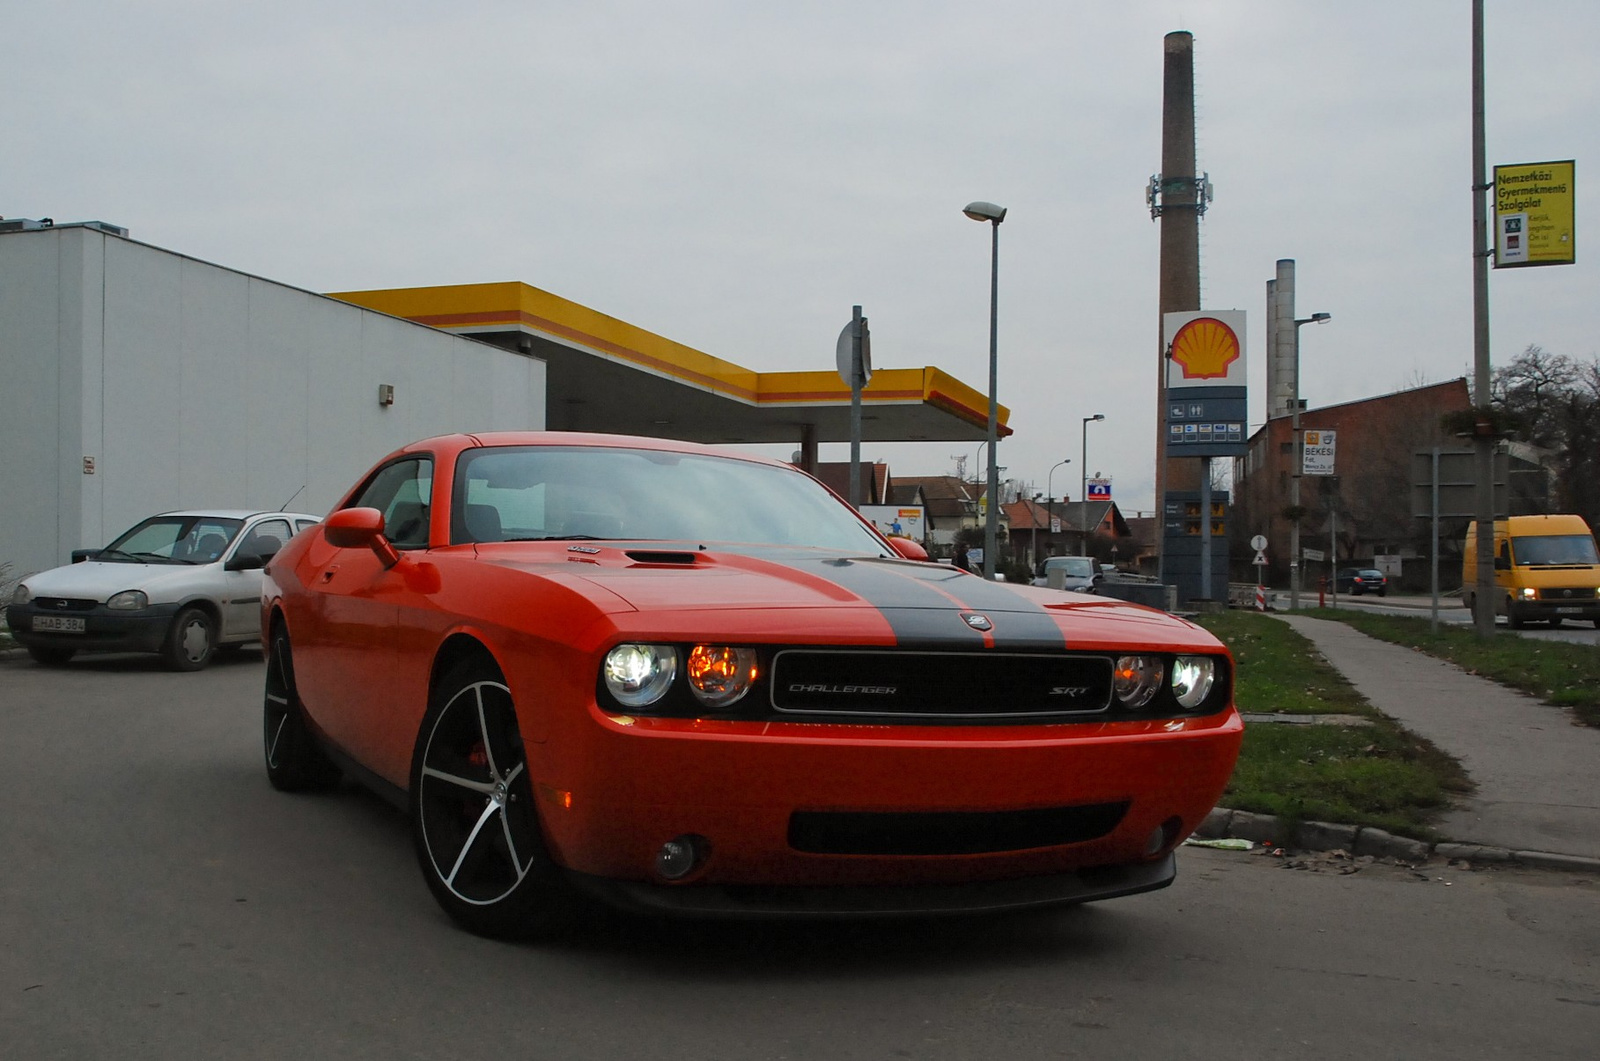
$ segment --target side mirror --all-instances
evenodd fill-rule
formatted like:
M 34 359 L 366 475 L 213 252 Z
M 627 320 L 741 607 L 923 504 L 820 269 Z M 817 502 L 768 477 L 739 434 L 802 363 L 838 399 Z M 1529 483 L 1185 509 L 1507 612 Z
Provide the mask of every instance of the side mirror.
M 263 568 L 268 558 L 257 552 L 250 550 L 244 550 L 235 554 L 224 566 L 225 571 L 234 571 L 257 570 Z
M 912 539 L 897 537 L 889 537 L 889 542 L 899 556 L 905 559 L 925 562 L 929 560 L 928 554 L 921 544 Z
M 371 508 L 352 508 L 341 510 L 332 514 L 321 524 L 325 538 L 332 545 L 339 548 L 370 547 L 388 569 L 398 563 L 399 555 L 392 545 L 384 536 L 384 516 L 379 510 Z
M 1510 566 L 1509 563 L 1505 557 L 1496 556 L 1493 561 L 1493 569 L 1499 571 L 1509 570 Z
M 70 555 L 71 561 L 74 564 L 83 562 L 96 556 L 100 551 L 99 549 L 77 549 L 71 551 Z

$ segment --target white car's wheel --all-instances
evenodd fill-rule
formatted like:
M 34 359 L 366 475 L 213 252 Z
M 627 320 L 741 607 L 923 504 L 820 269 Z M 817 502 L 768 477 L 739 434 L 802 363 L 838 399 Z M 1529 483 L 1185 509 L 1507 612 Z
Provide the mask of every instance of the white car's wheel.
M 216 624 L 209 612 L 202 608 L 193 606 L 181 609 L 171 626 L 162 654 L 169 667 L 181 671 L 196 671 L 202 669 L 210 662 L 215 651 Z

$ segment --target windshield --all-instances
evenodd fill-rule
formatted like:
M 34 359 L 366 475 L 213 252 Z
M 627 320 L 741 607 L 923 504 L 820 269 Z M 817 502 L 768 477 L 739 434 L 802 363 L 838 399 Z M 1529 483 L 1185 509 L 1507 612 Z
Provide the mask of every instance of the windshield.
M 1055 557 L 1046 560 L 1046 571 L 1058 569 L 1064 570 L 1069 576 L 1084 577 L 1092 577 L 1096 573 L 1093 557 Z
M 120 562 L 203 564 L 218 560 L 244 523 L 240 519 L 190 515 L 163 515 L 145 520 L 123 534 L 95 556 L 97 560 Z
M 1515 563 L 1520 566 L 1580 565 L 1592 565 L 1600 563 L 1594 539 L 1587 535 L 1561 535 L 1557 536 L 1520 536 L 1512 538 L 1512 546 Z
M 809 476 L 792 469 L 719 456 L 632 449 L 544 446 L 470 450 L 460 458 L 452 503 L 452 542 L 574 539 L 709 541 L 827 548 L 868 555 L 893 555 L 850 509 Z

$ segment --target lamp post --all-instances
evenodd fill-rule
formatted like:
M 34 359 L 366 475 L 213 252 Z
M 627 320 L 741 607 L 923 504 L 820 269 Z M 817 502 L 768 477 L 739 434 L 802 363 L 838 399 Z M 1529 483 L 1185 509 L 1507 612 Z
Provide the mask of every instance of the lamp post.
M 1048 512 L 1053 522 L 1055 518 L 1054 509 L 1053 476 L 1055 469 L 1070 463 L 1070 458 L 1066 458 L 1052 466 L 1047 477 L 1047 488 L 1049 500 L 1047 507 Z M 1052 537 L 1055 532 L 1052 525 Z
M 1290 506 L 1294 513 L 1290 530 L 1291 610 L 1298 609 L 1301 584 L 1300 541 L 1300 488 L 1303 469 L 1303 449 L 1300 425 L 1300 327 L 1309 323 L 1323 323 L 1332 318 L 1330 313 L 1313 313 L 1309 318 L 1294 319 L 1294 391 L 1291 403 L 1291 411 L 1294 458 L 1291 479 Z
M 987 473 L 987 503 L 985 530 L 984 576 L 993 581 L 997 570 L 998 556 L 997 528 L 998 478 L 996 447 L 998 435 L 997 368 L 998 227 L 1007 212 L 1005 208 L 983 201 L 974 201 L 964 208 L 964 214 L 973 220 L 992 223 L 990 338 L 989 349 L 989 399 L 987 435 L 989 450 Z
M 1105 420 L 1104 414 L 1097 413 L 1082 419 L 1082 434 L 1080 452 L 1080 458 L 1083 462 L 1080 468 L 1080 556 L 1086 555 L 1087 524 L 1086 475 L 1087 468 L 1086 445 L 1087 427 L 1089 423 Z

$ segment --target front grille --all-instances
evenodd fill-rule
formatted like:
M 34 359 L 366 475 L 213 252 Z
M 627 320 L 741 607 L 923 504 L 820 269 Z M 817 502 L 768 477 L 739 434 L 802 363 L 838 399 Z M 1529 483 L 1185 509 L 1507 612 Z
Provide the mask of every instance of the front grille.
M 1543 589 L 1539 591 L 1541 599 L 1552 600 L 1594 600 L 1597 596 L 1595 587 L 1568 587 L 1566 588 L 1557 588 Z
M 99 605 L 97 601 L 90 599 L 60 598 L 49 597 L 34 597 L 33 602 L 34 606 L 39 610 L 52 613 L 59 612 L 85 612 L 94 610 Z
M 780 714 L 839 716 L 882 716 L 944 720 L 991 720 L 1084 715 L 1105 711 L 1111 700 L 1112 660 L 1103 656 L 1059 654 L 942 653 L 806 649 L 779 651 L 774 660 L 770 687 L 772 708 Z
M 1123 802 L 996 812 L 796 812 L 791 815 L 788 833 L 789 847 L 806 853 L 852 855 L 964 855 L 1026 850 L 1088 841 L 1108 835 L 1120 823 L 1130 803 Z

